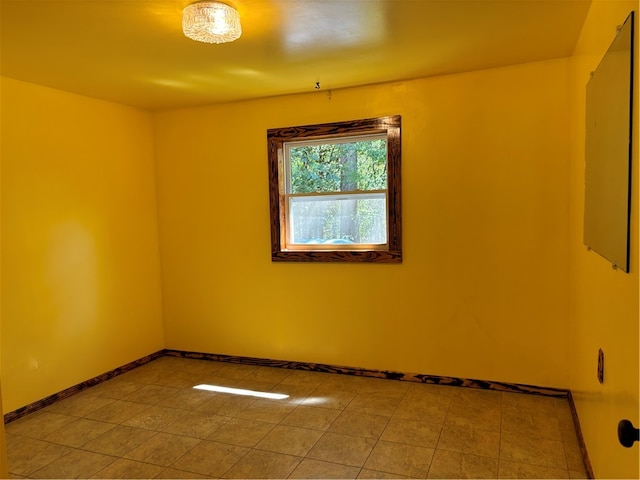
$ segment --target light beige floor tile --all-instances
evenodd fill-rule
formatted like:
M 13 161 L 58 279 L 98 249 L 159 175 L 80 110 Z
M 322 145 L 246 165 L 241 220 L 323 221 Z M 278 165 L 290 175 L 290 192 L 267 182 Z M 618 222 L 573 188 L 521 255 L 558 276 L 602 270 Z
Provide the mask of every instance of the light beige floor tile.
M 391 417 L 398 407 L 401 402 L 403 395 L 384 393 L 358 393 L 346 408 L 346 410 L 375 415 Z
M 203 404 L 196 408 L 197 411 L 224 416 L 232 417 L 238 415 L 243 410 L 252 405 L 257 399 L 250 397 L 241 397 L 237 396 L 220 394 L 212 397 L 212 398 L 204 402 Z
M 298 465 L 298 466 L 289 477 L 295 479 L 353 479 L 357 478 L 361 468 L 348 466 L 306 458 Z
M 76 479 L 77 478 L 89 478 L 112 463 L 117 460 L 117 458 L 86 451 L 73 449 L 70 453 L 54 461 L 48 465 L 38 470 L 33 474 L 34 478 Z
M 496 479 L 498 475 L 498 459 L 460 453 L 443 450 L 436 450 L 434 454 L 427 478 L 438 479 L 471 479 L 475 478 L 484 479 Z
M 323 433 L 322 431 L 284 425 L 276 425 L 254 448 L 274 452 L 303 457 L 311 450 Z
M 270 391 L 273 393 L 284 394 L 288 395 L 288 398 L 279 402 L 290 404 L 295 406 L 304 403 L 315 389 L 315 387 L 302 384 L 293 384 L 279 383 Z
M 357 391 L 347 391 L 335 390 L 331 387 L 327 388 L 328 387 L 324 384 L 319 387 L 308 392 L 307 396 L 301 400 L 301 404 L 307 406 L 314 406 L 318 407 L 342 410 L 345 409 L 357 394 Z
M 457 401 L 453 400 L 449 408 L 445 418 L 445 424 L 455 426 L 472 426 L 475 428 L 490 431 L 501 432 L 502 411 L 499 403 L 495 404 L 489 404 L 480 402 L 476 404 L 472 401 Z
M 556 398 L 555 401 L 556 412 L 556 417 L 558 421 L 559 427 L 564 439 L 566 434 L 567 438 L 576 438 L 576 427 L 570 405 L 568 399 L 562 398 Z
M 156 369 L 148 368 L 144 365 L 140 367 L 120 375 L 118 378 L 129 382 L 145 384 L 151 384 L 159 378 L 164 373 Z
M 33 475 L 34 472 L 44 467 L 70 453 L 72 449 L 68 447 L 34 439 L 26 438 L 24 442 L 7 445 L 8 465 L 10 473 L 25 476 Z
M 119 424 L 136 415 L 139 414 L 152 407 L 151 405 L 147 404 L 132 402 L 121 400 L 114 400 L 113 402 L 87 414 L 85 418 L 111 423 Z
M 292 411 L 282 420 L 282 424 L 306 428 L 310 428 L 318 430 L 327 430 L 338 416 L 341 412 L 338 410 L 327 408 L 321 408 L 310 406 L 305 406 L 304 404 L 298 406 Z
M 212 478 L 209 476 L 195 473 L 171 468 L 166 468 L 154 478 L 167 479 L 205 479 Z
M 557 468 L 513 462 L 506 460 L 500 460 L 499 478 L 510 479 L 563 479 L 570 478 L 568 470 Z
M 188 388 L 192 388 L 199 385 L 205 385 L 227 387 L 234 388 L 240 380 L 232 378 L 220 376 L 215 374 L 192 374 L 194 379 L 193 384 Z M 226 394 L 211 392 L 213 391 L 204 391 L 196 389 L 194 390 L 209 394 L 209 395 L 213 396 L 218 395 L 226 395 Z
M 326 374 L 321 385 L 317 387 L 319 390 L 323 390 L 326 392 L 338 391 L 339 392 L 350 392 L 355 395 L 359 390 L 365 379 L 364 377 L 352 375 L 332 374 Z
M 20 449 L 26 445 L 33 442 L 33 438 L 18 434 L 5 431 L 5 442 L 7 453 Z
M 504 411 L 512 411 L 514 410 L 525 411 L 534 416 L 549 417 L 555 417 L 557 414 L 556 399 L 552 397 L 547 397 L 538 395 L 503 392 L 502 395 L 502 403 Z
M 164 356 L 156 359 L 144 365 L 146 366 L 144 367 L 153 369 L 156 368 L 163 372 L 175 371 L 179 371 L 184 368 L 185 365 L 190 362 L 196 362 L 199 360 L 185 359 L 180 357 L 168 356 Z
M 416 404 L 423 404 L 438 405 L 445 408 L 448 408 L 452 401 L 452 396 L 447 394 L 447 387 L 441 385 L 417 383 L 410 383 L 406 393 L 403 399 L 403 403 Z
M 443 424 L 449 407 L 449 401 L 438 401 L 432 402 L 426 401 L 412 397 L 405 397 L 398 406 L 393 416 L 399 418 L 423 421 L 433 423 Z
M 566 471 L 567 467 L 563 445 L 560 441 L 549 440 L 505 433 L 502 435 L 500 449 L 501 460 L 562 469 Z
M 114 402 L 114 399 L 81 393 L 54 403 L 42 410 L 45 411 L 79 417 L 83 417 L 92 412 L 113 402 Z
M 83 445 L 83 449 L 103 454 L 121 457 L 150 439 L 158 433 L 149 430 L 121 425 L 118 425 Z
M 582 480 L 590 478 L 589 477 L 585 472 L 584 470 L 579 471 L 569 470 L 569 478 L 572 479 L 578 479 Z
M 376 471 L 374 470 L 362 469 L 359 474 L 357 478 L 360 479 L 407 479 L 412 477 L 385 472 Z
M 326 461 L 350 466 L 361 467 L 367 459 L 376 443 L 375 439 L 326 432 L 318 441 L 314 447 L 307 456 L 308 458 Z
M 92 478 L 111 479 L 148 479 L 153 478 L 162 472 L 163 467 L 146 463 L 125 459 L 119 459 L 114 462 L 91 477 Z
M 63 427 L 48 434 L 44 439 L 51 442 L 72 447 L 79 447 L 116 426 L 112 424 L 84 418 L 79 418 Z
M 452 404 L 470 405 L 492 407 L 501 407 L 503 398 L 503 393 L 497 391 L 473 388 L 461 387 L 443 387 L 442 395 L 451 399 Z
M 562 436 L 559 424 L 557 419 L 554 415 L 545 416 L 540 414 L 536 415 L 523 410 L 518 410 L 504 409 L 502 416 L 502 432 L 507 433 L 543 439 L 548 439 L 561 440 Z
M 173 463 L 170 467 L 180 470 L 189 471 L 205 475 L 216 477 L 220 477 L 242 458 L 246 455 L 249 450 L 248 448 L 210 441 L 203 441 Z
M 173 395 L 161 400 L 157 405 L 167 407 L 192 411 L 198 408 L 212 398 L 212 393 L 210 392 L 194 389 L 192 387 L 197 384 L 192 382 L 190 387 L 181 389 Z
M 269 367 L 258 367 L 245 378 L 248 380 L 254 380 L 262 382 L 269 383 L 277 384 L 281 382 L 291 374 L 293 370 L 283 368 Z
M 183 389 L 189 389 L 198 384 L 201 383 L 199 375 L 188 372 L 172 372 L 172 373 L 160 376 L 154 380 L 153 384 L 158 385 Z
M 7 433 L 20 435 L 32 438 L 43 439 L 50 433 L 74 422 L 76 418 L 71 416 L 48 412 L 38 411 L 6 425 L 5 430 Z
M 144 385 L 125 380 L 120 377 L 116 377 L 93 387 L 92 387 L 86 391 L 87 394 L 96 395 L 114 399 L 122 399 L 140 389 Z
M 437 444 L 442 429 L 442 425 L 418 421 L 419 420 L 410 420 L 394 417 L 390 421 L 381 437 L 381 440 L 431 448 L 435 448 Z
M 561 416 L 558 419 L 558 423 L 562 441 L 576 441 L 578 438 L 578 431 L 572 417 L 569 421 Z
M 328 431 L 332 432 L 358 436 L 376 439 L 379 438 L 389 422 L 389 417 L 369 414 L 346 410 L 339 415 L 330 427 Z
M 235 415 L 236 417 L 251 420 L 264 422 L 277 423 L 281 422 L 285 417 L 295 409 L 295 405 L 280 402 L 279 400 L 271 400 L 259 399 Z
M 429 448 L 383 441 L 379 441 L 371 453 L 364 465 L 366 469 L 404 475 L 414 478 L 425 478 L 428 472 L 434 450 Z
M 195 447 L 201 440 L 193 438 L 167 434 L 163 433 L 158 433 L 125 455 L 125 458 L 136 460 L 162 466 L 169 466 L 179 458 Z
M 185 412 L 185 415 L 181 417 L 176 421 L 161 429 L 167 433 L 175 434 L 204 439 L 209 437 L 219 428 L 228 422 L 231 419 L 228 417 L 200 412 Z
M 260 367 L 256 366 L 239 364 L 227 363 L 219 363 L 215 370 L 215 374 L 222 377 L 226 377 L 234 379 L 243 379 L 248 377 L 248 376 L 257 372 Z
M 288 477 L 301 462 L 301 458 L 293 456 L 259 450 L 250 450 L 243 458 L 224 474 L 224 478 L 239 478 L 246 479 L 251 478 L 270 479 L 275 478 L 279 479 Z
M 575 434 L 573 438 L 568 438 L 563 441 L 563 445 L 565 452 L 565 456 L 567 463 L 567 467 L 571 470 L 578 472 L 583 472 L 580 474 L 586 475 L 585 470 L 584 460 L 579 444 L 577 437 L 576 438 Z
M 207 438 L 210 440 L 246 447 L 253 447 L 274 428 L 274 424 L 270 423 L 249 420 L 237 419 L 231 419 Z
M 121 423 L 124 425 L 156 431 L 162 431 L 175 423 L 184 420 L 191 413 L 187 411 L 165 407 L 157 406 L 152 406 L 146 410 L 129 418 Z
M 376 393 L 385 394 L 395 396 L 404 396 L 408 389 L 410 383 L 401 381 L 377 378 L 371 378 L 363 377 L 359 387 L 359 393 L 367 393 L 371 394 Z
M 498 458 L 500 447 L 500 441 L 501 437 L 500 433 L 481 430 L 466 426 L 454 426 L 444 425 L 440 437 L 437 448 L 457 452 L 493 458 Z
M 178 389 L 159 385 L 143 385 L 138 389 L 122 398 L 124 400 L 155 405 L 174 394 L 178 392 Z
M 172 366 L 175 370 L 188 373 L 201 375 L 214 374 L 220 368 L 221 362 L 176 357 L 170 357 L 173 361 Z

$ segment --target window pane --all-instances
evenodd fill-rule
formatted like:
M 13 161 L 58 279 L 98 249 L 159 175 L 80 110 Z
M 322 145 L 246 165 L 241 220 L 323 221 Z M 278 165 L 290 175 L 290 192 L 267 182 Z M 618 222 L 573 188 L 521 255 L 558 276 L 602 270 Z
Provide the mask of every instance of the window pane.
M 387 162 L 386 139 L 373 138 L 368 140 L 342 142 L 334 140 L 330 143 L 322 144 L 315 143 L 311 144 L 305 143 L 291 145 L 288 150 L 289 170 L 290 174 L 289 193 L 334 192 L 364 190 L 383 190 L 387 188 Z
M 315 196 L 289 197 L 290 229 L 290 237 L 289 244 L 331 244 L 335 245 L 364 244 L 387 244 L 386 197 L 384 193 L 371 194 L 331 196 Z
M 269 169 L 269 197 L 271 228 L 271 257 L 273 261 L 296 262 L 355 262 L 398 263 L 402 262 L 401 207 L 401 116 L 396 115 L 349 121 L 268 129 L 267 134 Z

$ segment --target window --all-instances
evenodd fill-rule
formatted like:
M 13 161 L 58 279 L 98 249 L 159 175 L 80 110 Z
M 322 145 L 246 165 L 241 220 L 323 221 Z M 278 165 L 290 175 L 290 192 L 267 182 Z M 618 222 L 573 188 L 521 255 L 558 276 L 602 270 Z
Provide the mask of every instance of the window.
M 272 129 L 267 131 L 270 192 L 272 261 L 369 262 L 399 263 L 402 259 L 401 243 L 400 160 L 401 154 L 400 115 L 355 121 Z

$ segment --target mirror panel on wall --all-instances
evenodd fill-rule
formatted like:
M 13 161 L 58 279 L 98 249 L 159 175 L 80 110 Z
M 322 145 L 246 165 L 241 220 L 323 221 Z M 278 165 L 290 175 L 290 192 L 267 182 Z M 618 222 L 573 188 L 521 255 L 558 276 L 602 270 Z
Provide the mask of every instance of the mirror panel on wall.
M 634 12 L 631 12 L 618 32 L 613 42 L 587 83 L 586 104 L 585 185 L 584 242 L 586 246 L 612 263 L 613 267 L 629 272 L 629 232 L 631 185 L 631 155 L 633 75 L 633 48 Z

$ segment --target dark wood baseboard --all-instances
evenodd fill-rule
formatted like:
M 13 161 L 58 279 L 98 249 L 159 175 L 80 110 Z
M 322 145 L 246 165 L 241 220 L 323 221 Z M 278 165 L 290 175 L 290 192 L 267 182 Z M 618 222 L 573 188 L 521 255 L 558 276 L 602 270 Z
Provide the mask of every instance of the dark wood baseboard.
M 266 359 L 251 357 L 223 355 L 167 349 L 163 353 L 168 356 L 259 366 L 263 366 L 348 375 L 431 384 L 493 390 L 506 392 L 530 394 L 563 398 L 568 398 L 569 390 L 547 387 L 543 387 L 520 384 L 452 377 L 446 377 L 433 375 L 382 370 L 375 370 L 362 368 L 314 363 Z
M 571 391 L 569 391 L 568 399 L 574 426 L 580 449 L 583 461 L 586 474 L 588 479 L 593 479 L 595 478 L 592 466 L 590 462 L 583 435 L 581 429 L 579 419 L 573 397 Z

